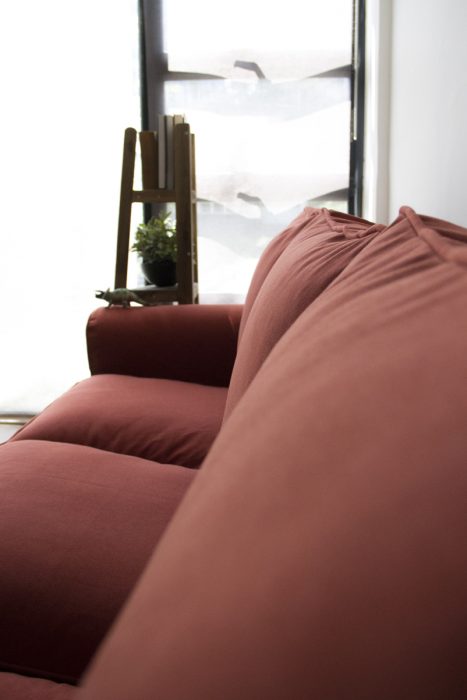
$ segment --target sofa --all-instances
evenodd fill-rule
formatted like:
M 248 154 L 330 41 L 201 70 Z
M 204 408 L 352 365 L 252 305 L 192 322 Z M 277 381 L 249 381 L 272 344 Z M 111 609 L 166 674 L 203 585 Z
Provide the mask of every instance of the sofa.
M 0 447 L 0 698 L 11 700 L 259 700 L 396 700 L 458 699 L 467 697 L 467 229 L 404 208 L 388 227 L 327 209 L 307 208 L 264 249 L 244 304 L 98 308 L 86 325 L 90 373 Z

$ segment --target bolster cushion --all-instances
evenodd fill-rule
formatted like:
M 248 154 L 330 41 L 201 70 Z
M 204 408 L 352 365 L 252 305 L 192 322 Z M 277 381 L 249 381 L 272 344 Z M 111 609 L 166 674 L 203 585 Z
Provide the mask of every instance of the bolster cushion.
M 228 386 L 236 352 L 238 329 L 243 308 L 243 305 L 191 305 L 126 308 L 116 307 L 96 309 L 88 320 L 87 335 L 89 364 L 92 374 L 108 373 L 172 379 L 216 386 Z

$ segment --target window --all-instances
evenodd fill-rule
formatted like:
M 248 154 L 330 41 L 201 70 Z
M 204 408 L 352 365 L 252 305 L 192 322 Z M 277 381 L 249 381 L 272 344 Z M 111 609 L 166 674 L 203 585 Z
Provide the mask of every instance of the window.
M 123 134 L 127 126 L 155 129 L 155 116 L 163 112 L 184 112 L 196 135 L 201 301 L 242 300 L 262 248 L 308 203 L 344 209 L 348 207 L 352 69 L 352 0 L 290 1 L 279 8 L 264 0 L 220 3 L 216 0 L 107 0 L 64 3 L 60 0 L 28 1 L 2 4 L 0 11 L 0 51 L 3 66 L 1 123 L 2 127 L 0 261 L 1 316 L 0 331 L 0 414 L 37 411 L 88 373 L 84 329 L 89 313 L 96 307 L 95 290 L 113 286 Z M 133 231 L 143 214 L 134 207 Z
M 138 22 L 138 0 L 81 0 L 72 4 L 61 0 L 26 0 L 20 3 L 2 3 L 0 11 L 0 47 L 2 67 L 1 156 L 0 174 L 2 197 L 0 213 L 0 285 L 2 302 L 0 316 L 0 412 L 35 412 L 88 373 L 84 331 L 88 314 L 96 307 L 95 290 L 113 285 L 123 133 L 127 126 L 140 124 Z
M 293 1 L 275 6 L 265 0 L 242 0 L 228 4 L 212 0 L 161 0 L 140 2 L 144 41 L 143 74 L 145 128 L 157 130 L 157 113 L 184 113 L 196 137 L 200 299 L 242 301 L 258 257 L 268 241 L 307 205 L 326 206 L 343 210 L 359 205 L 349 190 L 351 176 L 350 167 L 352 67 L 353 0 Z

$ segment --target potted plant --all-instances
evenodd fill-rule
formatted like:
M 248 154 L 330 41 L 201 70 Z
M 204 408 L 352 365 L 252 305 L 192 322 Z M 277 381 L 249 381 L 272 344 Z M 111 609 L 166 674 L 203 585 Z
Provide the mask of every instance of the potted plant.
M 176 226 L 169 211 L 158 216 L 154 216 L 146 223 L 139 224 L 131 250 L 137 253 L 141 260 L 141 266 L 145 279 L 150 283 L 160 286 L 173 286 L 176 282 L 176 271 L 177 249 Z

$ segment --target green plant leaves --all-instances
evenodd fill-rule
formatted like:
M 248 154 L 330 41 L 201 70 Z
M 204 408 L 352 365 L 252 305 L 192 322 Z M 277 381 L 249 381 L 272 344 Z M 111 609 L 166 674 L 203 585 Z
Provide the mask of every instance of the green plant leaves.
M 131 248 L 132 252 L 137 252 L 144 262 L 154 262 L 160 260 L 168 259 L 176 261 L 177 251 L 176 224 L 172 219 L 169 211 L 158 216 L 153 217 L 146 223 L 139 224 L 135 236 L 135 240 Z

